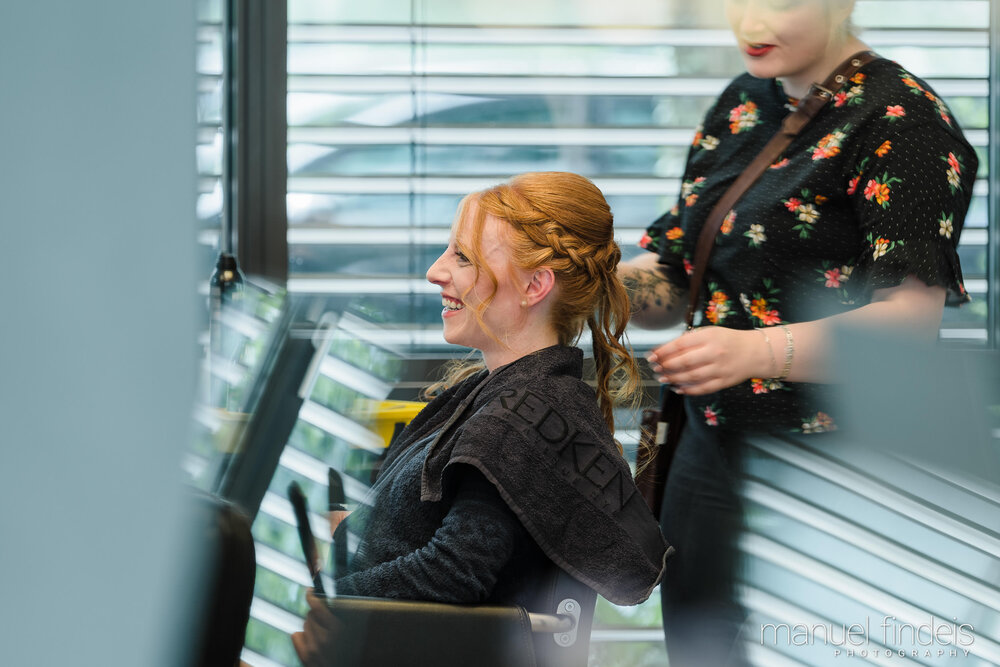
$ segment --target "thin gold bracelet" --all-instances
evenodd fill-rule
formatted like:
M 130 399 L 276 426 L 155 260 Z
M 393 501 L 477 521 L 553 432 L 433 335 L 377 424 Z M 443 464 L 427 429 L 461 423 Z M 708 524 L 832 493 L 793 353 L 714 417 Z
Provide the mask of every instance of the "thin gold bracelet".
M 776 378 L 779 380 L 783 380 L 787 378 L 791 369 L 794 352 L 794 341 L 793 336 L 789 328 L 786 325 L 782 324 L 780 326 L 784 332 L 786 341 L 785 348 L 785 352 L 784 367 L 781 374 Z
M 770 377 L 773 378 L 777 365 L 773 350 L 771 346 L 768 334 L 763 328 L 757 328 L 756 331 L 762 334 L 766 343 L 768 352 L 770 359 Z

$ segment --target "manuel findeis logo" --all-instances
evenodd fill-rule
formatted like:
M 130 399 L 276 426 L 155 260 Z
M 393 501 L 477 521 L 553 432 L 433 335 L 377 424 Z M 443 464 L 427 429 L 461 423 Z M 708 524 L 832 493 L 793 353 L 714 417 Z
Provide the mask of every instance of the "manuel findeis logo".
M 874 627 L 869 616 L 861 623 L 845 624 L 769 623 L 760 625 L 760 645 L 773 647 L 786 646 L 794 647 L 811 646 L 818 644 L 834 647 L 834 656 L 857 657 L 949 657 L 968 656 L 975 639 L 975 628 L 970 624 L 944 621 L 932 616 L 927 624 L 900 623 L 894 616 L 886 615 Z

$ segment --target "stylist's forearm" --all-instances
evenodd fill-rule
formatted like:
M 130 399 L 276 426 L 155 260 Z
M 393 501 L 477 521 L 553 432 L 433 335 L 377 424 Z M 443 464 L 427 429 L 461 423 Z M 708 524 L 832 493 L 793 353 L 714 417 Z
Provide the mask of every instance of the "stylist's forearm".
M 665 276 L 654 253 L 646 253 L 628 261 L 620 263 L 618 267 L 618 274 L 626 288 L 631 306 L 631 324 L 646 329 L 659 329 L 671 327 L 682 321 L 685 307 L 686 291 L 675 287 Z
M 900 286 L 876 291 L 872 303 L 848 312 L 814 321 L 786 325 L 791 336 L 791 346 L 780 327 L 769 328 L 771 344 L 777 366 L 783 370 L 787 351 L 791 350 L 791 365 L 787 380 L 795 382 L 832 382 L 838 380 L 832 357 L 835 332 L 843 327 L 876 330 L 890 330 L 917 340 L 934 341 L 939 330 L 946 294 L 945 288 L 928 286 L 910 276 Z

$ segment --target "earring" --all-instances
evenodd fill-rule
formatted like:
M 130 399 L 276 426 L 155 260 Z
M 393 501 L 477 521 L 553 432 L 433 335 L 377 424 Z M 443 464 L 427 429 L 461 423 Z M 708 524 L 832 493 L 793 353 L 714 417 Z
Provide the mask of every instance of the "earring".
M 523 307 L 527 307 L 527 300 L 523 298 L 520 305 Z

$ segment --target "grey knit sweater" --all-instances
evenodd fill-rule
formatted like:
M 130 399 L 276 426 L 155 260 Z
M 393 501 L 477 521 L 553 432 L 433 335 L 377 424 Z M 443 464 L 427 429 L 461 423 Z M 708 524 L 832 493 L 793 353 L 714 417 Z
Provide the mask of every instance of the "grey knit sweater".
M 350 515 L 350 530 L 356 530 L 359 523 L 364 525 L 364 537 L 349 567 L 349 574 L 336 580 L 338 594 L 462 603 L 528 604 L 535 583 L 548 565 L 548 560 L 501 498 L 498 492 L 475 467 L 463 466 L 450 472 L 448 488 L 440 501 L 420 501 L 421 472 L 430 438 L 424 438 L 408 447 L 385 468 L 373 489 L 374 503 L 371 508 Z

